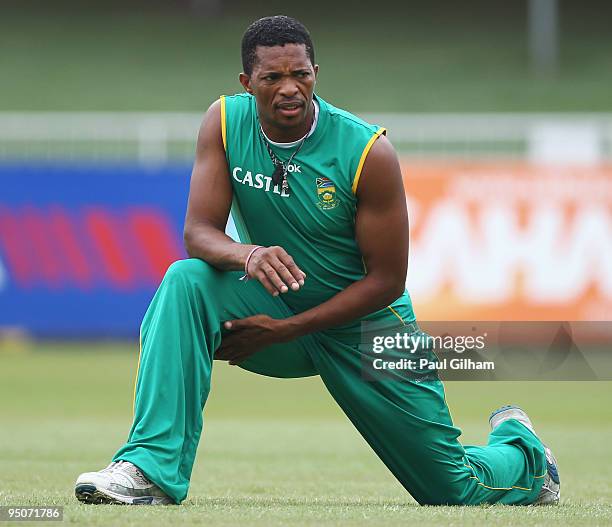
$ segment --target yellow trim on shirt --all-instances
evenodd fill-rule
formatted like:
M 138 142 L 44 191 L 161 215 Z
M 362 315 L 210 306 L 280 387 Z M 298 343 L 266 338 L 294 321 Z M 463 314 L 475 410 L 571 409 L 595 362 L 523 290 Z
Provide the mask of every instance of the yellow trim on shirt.
M 221 129 L 223 145 L 225 150 L 227 150 L 226 127 L 226 105 L 225 96 L 220 96 L 221 108 Z
M 363 151 L 353 180 L 352 189 L 353 194 L 355 194 L 358 186 L 359 180 L 361 176 L 362 171 L 365 160 L 372 146 L 378 137 L 387 130 L 381 126 L 370 139 L 366 145 Z

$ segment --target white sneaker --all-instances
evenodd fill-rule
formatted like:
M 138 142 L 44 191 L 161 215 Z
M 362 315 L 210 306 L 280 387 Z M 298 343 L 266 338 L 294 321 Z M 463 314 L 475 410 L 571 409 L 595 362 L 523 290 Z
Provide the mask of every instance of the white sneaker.
M 542 488 L 536 500 L 532 505 L 555 505 L 559 503 L 560 495 L 560 479 L 558 469 L 558 464 L 550 448 L 544 444 L 547 463 L 547 471 Z M 518 421 L 530 430 L 533 434 L 537 436 L 532 423 L 527 414 L 520 407 L 509 405 L 500 408 L 492 413 L 489 420 L 492 429 L 494 429 L 502 423 L 510 419 L 514 419 Z
M 79 501 L 90 504 L 120 504 L 143 505 L 164 505 L 174 503 L 172 499 L 146 477 L 139 468 L 130 462 L 121 460 L 110 464 L 106 468 L 96 472 L 89 472 L 79 475 L 75 485 L 75 495 Z

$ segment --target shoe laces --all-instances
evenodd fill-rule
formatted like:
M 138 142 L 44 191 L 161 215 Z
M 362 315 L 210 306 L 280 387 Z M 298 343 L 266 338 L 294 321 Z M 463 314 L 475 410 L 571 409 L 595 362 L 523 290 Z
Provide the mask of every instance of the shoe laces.
M 113 472 L 113 471 L 118 463 L 119 462 L 111 462 L 108 466 L 103 469 L 99 471 L 100 473 Z
M 119 460 L 111 470 L 113 471 L 118 470 L 125 472 L 137 482 L 143 485 L 149 485 L 152 483 L 150 481 L 138 467 L 129 461 Z

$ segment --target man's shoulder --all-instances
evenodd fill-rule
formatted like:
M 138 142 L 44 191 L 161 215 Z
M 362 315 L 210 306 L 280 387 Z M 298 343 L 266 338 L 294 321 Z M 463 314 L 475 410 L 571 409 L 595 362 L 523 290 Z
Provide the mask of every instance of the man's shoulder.
M 233 114 L 250 113 L 254 108 L 255 104 L 253 95 L 245 92 L 229 95 L 223 95 L 220 97 L 221 105 L 229 110 Z
M 324 106 L 330 118 L 330 120 L 334 125 L 354 129 L 355 131 L 364 132 L 370 135 L 377 132 L 381 127 L 378 125 L 367 122 L 349 111 L 339 108 L 317 96 L 317 100 Z
M 232 95 L 221 95 L 221 98 L 226 100 L 230 100 L 238 102 L 246 102 L 250 103 L 253 98 L 254 97 L 250 94 L 246 92 L 239 92 L 241 93 L 236 93 Z
M 256 109 L 253 95 L 245 92 L 230 95 L 221 95 L 220 100 L 222 121 L 225 123 L 225 126 L 238 130 L 244 127 L 247 123 L 251 123 L 255 118 Z

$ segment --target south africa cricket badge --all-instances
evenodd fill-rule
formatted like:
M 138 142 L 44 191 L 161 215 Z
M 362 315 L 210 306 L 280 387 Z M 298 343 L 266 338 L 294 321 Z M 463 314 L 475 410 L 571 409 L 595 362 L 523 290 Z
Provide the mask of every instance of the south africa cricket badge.
M 326 177 L 317 177 L 316 180 L 318 205 L 321 209 L 326 210 L 333 209 L 338 205 L 340 200 L 336 196 L 336 188 L 334 182 Z

